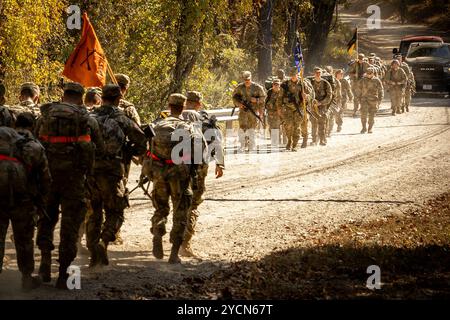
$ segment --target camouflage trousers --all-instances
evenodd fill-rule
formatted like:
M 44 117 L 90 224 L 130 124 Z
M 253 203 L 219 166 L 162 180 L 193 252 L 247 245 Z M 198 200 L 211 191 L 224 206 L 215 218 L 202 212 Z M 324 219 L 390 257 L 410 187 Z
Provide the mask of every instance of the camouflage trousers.
M 304 116 L 305 117 L 301 117 L 297 111 L 290 108 L 286 107 L 283 112 L 283 116 L 285 131 L 287 138 L 287 143 L 292 145 L 292 147 L 296 147 L 301 134 L 303 138 L 308 138 L 308 118 L 306 112 Z
M 405 108 L 409 108 L 412 96 L 411 87 L 411 85 L 408 85 L 405 90 L 403 98 L 402 109 L 403 110 Z
M 277 112 L 275 111 L 268 111 L 267 115 L 269 128 L 270 129 L 271 143 L 273 145 L 277 144 L 277 142 L 280 143 L 281 127 L 280 129 L 281 123 L 281 119 Z M 278 130 L 278 136 L 277 136 L 275 131 L 272 130 Z
M 338 127 L 342 126 L 343 122 L 343 113 L 344 111 L 341 107 L 339 111 L 340 112 L 330 114 L 328 121 L 328 135 L 330 135 L 334 128 L 334 124 L 335 122 L 338 126 Z
M 199 215 L 198 211 L 198 207 L 203 201 L 203 195 L 205 191 L 205 182 L 208 172 L 208 164 L 202 164 L 199 168 L 197 174 L 197 188 L 193 189 L 193 193 L 192 204 L 189 211 L 188 216 L 187 223 L 185 231 L 184 240 L 189 241 L 195 233 L 195 228 Z
M 240 110 L 238 118 L 239 124 L 239 131 L 238 135 L 241 148 L 245 148 L 246 144 L 246 139 L 248 139 L 248 145 L 249 149 L 254 149 L 256 145 L 255 138 L 255 133 L 257 125 L 257 119 L 250 111 L 246 111 Z
M 9 226 L 9 221 L 11 221 L 13 232 L 15 249 L 16 249 L 18 267 L 20 272 L 25 275 L 31 275 L 34 270 L 34 247 L 33 240 L 37 217 L 33 203 L 29 200 L 23 200 L 15 203 L 13 207 L 8 206 L 8 201 L 0 200 L 0 271 L 1 273 L 5 249 L 6 234 Z
M 61 208 L 61 222 L 60 233 L 59 258 L 60 268 L 67 268 L 75 258 L 77 254 L 77 244 L 79 228 L 85 217 L 87 209 L 85 195 L 85 177 L 84 173 L 78 172 L 73 172 L 69 175 L 65 172 L 52 172 L 52 183 L 47 205 L 47 217 L 42 218 L 38 223 L 38 229 L 36 242 L 41 251 L 51 251 L 55 249 L 53 242 L 54 238 L 54 230 L 59 218 L 60 206 Z
M 354 98 L 353 100 L 354 104 L 354 110 L 353 108 L 354 113 L 359 110 L 361 104 L 362 92 L 361 84 L 361 80 L 354 80 L 356 81 L 352 81 L 351 87 Z
M 87 246 L 89 250 L 94 250 L 100 239 L 107 243 L 112 242 L 116 239 L 116 235 L 123 223 L 124 219 L 124 210 L 127 205 L 127 201 L 125 191 L 123 176 L 102 172 L 98 172 L 93 175 L 88 177 L 88 183 L 91 194 L 91 200 L 92 212 L 87 219 L 86 228 L 86 234 Z M 105 219 L 103 223 L 103 210 Z
M 328 126 L 328 116 L 327 114 L 319 113 L 319 115 L 316 114 L 317 120 L 313 118 L 311 118 L 311 124 L 312 142 L 314 143 L 318 143 L 318 137 L 320 141 L 326 142 L 326 133 Z M 321 107 L 324 108 L 326 107 Z
M 403 103 L 403 99 L 404 91 L 403 89 L 397 86 L 395 87 L 391 87 L 389 91 L 390 95 L 391 102 L 391 106 L 392 112 L 400 113 L 401 112 L 401 108 Z
M 157 161 L 154 161 L 151 168 L 153 185 L 152 195 L 152 202 L 155 209 L 152 219 L 151 233 L 155 236 L 163 236 L 166 232 L 166 224 L 170 209 L 169 203 L 169 199 L 172 199 L 173 211 L 173 225 L 170 234 L 170 239 L 171 243 L 180 243 L 183 241 L 185 229 L 187 224 L 188 213 L 192 203 L 193 194 L 190 185 L 190 181 L 189 166 L 185 165 L 167 165 Z
M 363 98 L 361 106 L 361 121 L 363 128 L 366 128 L 366 124 L 368 123 L 370 130 L 373 126 L 374 122 L 374 118 L 378 109 L 378 101 L 376 100 L 364 100 Z

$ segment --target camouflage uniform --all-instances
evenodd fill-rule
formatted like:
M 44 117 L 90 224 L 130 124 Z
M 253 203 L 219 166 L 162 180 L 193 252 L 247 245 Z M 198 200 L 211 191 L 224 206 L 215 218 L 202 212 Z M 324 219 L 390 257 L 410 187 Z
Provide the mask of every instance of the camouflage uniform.
M 249 88 L 245 87 L 245 83 L 240 83 L 235 89 L 233 93 L 233 102 L 236 107 L 241 99 L 251 105 L 254 111 L 258 114 L 259 111 L 263 109 L 266 95 L 262 86 L 256 83 L 252 82 Z M 239 112 L 238 120 L 239 122 L 239 139 L 242 149 L 245 149 L 246 143 L 246 139 L 248 139 L 248 144 L 249 150 L 253 150 L 256 147 L 255 142 L 255 130 L 257 126 L 257 118 L 249 111 L 241 109 Z M 257 102 L 253 103 L 251 102 L 251 98 L 255 98 Z
M 189 251 L 188 254 L 192 256 L 192 251 L 190 248 L 190 241 L 195 233 L 195 229 L 199 214 L 198 207 L 203 201 L 203 195 L 206 189 L 205 182 L 208 173 L 209 163 L 212 159 L 209 158 L 207 154 L 204 154 L 204 159 L 203 163 L 198 165 L 197 174 L 196 186 L 192 188 L 193 194 L 192 203 L 188 215 L 188 219 L 185 231 L 182 248 Z M 214 153 L 211 157 L 216 161 L 216 165 L 224 169 L 224 152 L 222 142 L 222 136 L 220 130 L 217 128 L 206 128 L 209 130 L 214 130 L 213 139 L 209 139 L 212 137 L 207 137 L 209 141 L 203 142 L 208 145 L 210 155 L 212 148 L 214 148 Z M 195 110 L 188 109 L 182 112 L 183 119 L 192 122 L 196 131 L 199 135 L 204 133 L 202 127 L 202 116 Z M 194 102 L 201 101 L 202 97 L 199 92 L 191 91 L 187 93 L 187 99 Z
M 87 246 L 91 253 L 91 266 L 98 263 L 109 264 L 105 255 L 108 244 L 116 239 L 116 234 L 119 230 L 124 220 L 124 211 L 128 202 L 124 183 L 125 167 L 122 158 L 124 151 L 124 141 L 114 141 L 110 143 L 117 143 L 120 150 L 115 150 L 113 155 L 109 150 L 108 144 L 111 139 L 117 139 L 111 134 L 108 140 L 105 135 L 105 152 L 96 156 L 93 175 L 89 176 L 88 182 L 91 193 L 91 204 L 93 212 L 89 217 L 86 226 Z M 91 115 L 98 121 L 100 127 L 106 136 L 105 128 L 107 119 L 113 119 L 118 126 L 117 130 L 122 130 L 126 140 L 133 147 L 129 151 L 134 156 L 144 155 L 146 148 L 146 136 L 136 123 L 128 118 L 118 107 L 111 105 L 103 105 L 99 108 L 96 108 Z M 113 97 L 114 94 L 121 95 L 116 85 L 106 85 L 103 90 L 103 97 Z M 103 223 L 103 209 L 105 218 Z M 99 243 L 101 239 L 103 243 Z
M 17 262 L 19 270 L 23 274 L 22 283 L 23 289 L 30 289 L 33 281 L 31 275 L 34 270 L 34 252 L 33 239 L 37 216 L 36 206 L 42 206 L 45 201 L 49 190 L 50 180 L 50 175 L 44 149 L 27 129 L 18 129 L 17 133 L 13 128 L 0 127 L 0 221 L 0 273 L 2 269 L 5 245 L 5 239 L 10 219 L 12 224 L 15 248 L 17 253 Z M 8 149 L 6 145 L 15 140 L 14 151 Z
M 360 62 L 356 61 L 351 64 L 348 72 L 351 80 L 351 85 L 354 98 L 354 109 L 353 111 L 355 115 L 359 108 L 361 101 L 362 94 L 361 83 L 364 74 L 367 70 L 370 67 L 368 63 L 364 61 Z M 360 57 L 364 57 L 364 55 L 360 54 Z
M 401 109 L 402 112 L 406 111 L 409 112 L 409 106 L 411 101 L 412 93 L 415 92 L 415 86 L 416 86 L 413 72 L 412 71 L 408 64 L 404 62 L 401 63 L 401 68 L 405 73 L 407 77 L 407 83 L 405 88 L 404 97 Z
M 280 116 L 281 112 L 276 103 L 277 100 L 280 94 L 280 91 L 276 92 L 272 88 L 268 90 L 266 99 L 265 104 L 265 109 L 267 113 L 268 121 L 269 128 L 272 130 L 280 130 L 281 120 Z
M 362 91 L 361 112 L 362 133 L 366 133 L 366 125 L 368 119 L 368 132 L 371 133 L 374 122 L 374 118 L 377 111 L 378 107 L 382 100 L 384 95 L 384 91 L 382 83 L 377 77 L 373 76 L 372 78 L 364 77 L 362 81 Z M 374 70 L 370 70 L 368 71 L 374 73 Z
M 42 218 L 38 225 L 38 232 L 36 241 L 42 255 L 40 273 L 46 278 L 46 282 L 50 280 L 51 251 L 55 249 L 53 242 L 54 229 L 58 221 L 61 206 L 61 222 L 59 252 L 59 277 L 56 286 L 65 285 L 66 271 L 76 256 L 78 232 L 87 211 L 85 193 L 86 174 L 92 170 L 95 149 L 101 152 L 103 148 L 103 140 L 97 122 L 89 116 L 86 108 L 81 105 L 75 105 L 62 102 L 60 103 L 49 103 L 41 107 L 42 115 L 38 120 L 36 127 L 36 131 L 46 150 L 51 174 L 53 179 L 47 204 L 47 211 L 48 217 Z M 81 95 L 84 91 L 80 84 L 68 83 L 65 90 L 76 91 Z
M 312 139 L 313 144 L 317 143 L 317 137 L 319 137 L 321 145 L 325 145 L 327 141 L 326 140 L 327 121 L 328 113 L 328 106 L 331 101 L 332 97 L 332 90 L 331 86 L 327 80 L 321 79 L 319 82 L 312 78 L 311 83 L 313 87 L 315 95 L 315 100 L 320 103 L 320 104 L 315 111 L 318 121 L 311 118 L 312 130 Z
M 392 114 L 395 115 L 395 113 L 401 113 L 401 108 L 403 100 L 403 95 L 405 87 L 406 87 L 407 79 L 406 73 L 400 68 L 397 70 L 395 70 L 391 67 L 386 73 L 384 80 L 390 95 L 391 103 Z
M 340 110 L 334 113 L 332 112 L 331 111 L 328 121 L 327 135 L 330 136 L 332 131 L 333 131 L 335 121 L 339 128 L 341 127 L 343 122 L 342 119 L 342 115 L 343 111 L 341 108 L 341 101 L 342 97 L 341 88 L 341 83 L 335 77 L 335 76 L 330 73 L 330 74 L 333 79 L 332 92 L 332 102 L 330 103 L 333 103 L 335 107 L 339 109 Z
M 353 100 L 353 95 L 351 89 L 350 84 L 348 80 L 344 78 L 340 79 L 342 80 L 339 80 L 341 84 L 341 110 L 345 111 L 347 108 L 347 102 Z
M 279 95 L 277 101 L 279 107 L 282 111 L 283 124 L 285 128 L 287 137 L 287 142 L 286 149 L 289 150 L 292 146 L 292 150 L 295 151 L 297 146 L 301 131 L 303 142 L 302 146 L 306 143 L 308 135 L 307 126 L 307 114 L 302 104 L 304 91 L 302 81 L 298 78 L 296 83 L 290 79 L 282 83 Z M 297 107 L 303 114 L 303 118 L 296 109 L 296 103 L 298 103 Z

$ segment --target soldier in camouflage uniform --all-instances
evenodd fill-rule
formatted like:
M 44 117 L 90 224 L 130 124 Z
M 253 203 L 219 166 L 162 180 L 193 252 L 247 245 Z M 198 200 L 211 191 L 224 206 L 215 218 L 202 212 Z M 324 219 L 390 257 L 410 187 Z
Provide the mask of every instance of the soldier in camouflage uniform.
M 87 246 L 91 254 L 90 266 L 103 265 L 108 265 L 107 249 L 110 242 L 113 242 L 124 220 L 124 210 L 128 202 L 125 190 L 124 181 L 125 167 L 122 159 L 124 152 L 125 142 L 129 142 L 131 147 L 129 151 L 134 156 L 140 156 L 144 154 L 147 146 L 145 135 L 136 122 L 131 120 L 118 108 L 122 95 L 119 85 L 110 84 L 103 87 L 102 94 L 102 106 L 95 109 L 91 116 L 96 119 L 103 133 L 105 144 L 105 152 L 96 155 L 93 174 L 88 177 L 89 188 L 92 194 L 91 203 L 93 211 L 87 222 Z M 103 223 L 103 209 L 105 218 Z
M 334 74 L 333 67 L 331 66 L 325 66 L 326 73 L 331 76 L 333 80 L 332 91 L 333 92 L 332 97 L 332 102 L 338 111 L 330 113 L 328 120 L 327 136 L 330 137 L 334 127 L 335 121 L 339 128 L 342 124 L 342 114 L 343 110 L 341 110 L 341 101 L 342 97 L 341 88 L 341 83 L 336 78 Z
M 181 263 L 178 253 L 184 239 L 188 215 L 192 202 L 192 191 L 190 185 L 191 173 L 195 172 L 197 165 L 192 162 L 195 157 L 192 153 L 195 149 L 194 142 L 203 141 L 203 137 L 196 132 L 192 124 L 183 120 L 181 115 L 186 103 L 186 96 L 179 94 L 172 94 L 169 98 L 168 103 L 171 115 L 154 123 L 155 136 L 152 140 L 148 157 L 152 160 L 150 173 L 153 183 L 152 200 L 155 211 L 153 215 L 151 231 L 153 235 L 153 255 L 158 259 L 162 259 L 164 255 L 162 243 L 162 238 L 166 231 L 166 224 L 169 213 L 169 198 L 171 198 L 173 206 L 173 225 L 170 234 L 170 241 L 172 245 L 169 263 Z M 172 158 L 172 150 L 181 143 L 191 145 L 191 154 L 186 154 L 185 148 L 181 158 Z M 176 135 L 181 135 L 183 140 L 174 139 Z M 200 150 L 204 150 L 203 144 Z
M 216 163 L 215 170 L 215 175 L 217 179 L 223 176 L 224 164 L 224 152 L 222 142 L 222 136 L 220 130 L 216 127 L 212 126 L 210 121 L 206 121 L 200 113 L 202 106 L 202 93 L 195 91 L 189 91 L 186 95 L 187 100 L 186 107 L 182 114 L 184 120 L 191 121 L 194 125 L 194 129 L 198 130 L 199 134 L 205 134 L 206 142 L 209 150 L 204 155 L 204 159 L 203 163 L 198 165 L 196 186 L 192 188 L 193 192 L 192 204 L 189 211 L 187 223 L 183 241 L 179 252 L 181 256 L 190 257 L 195 257 L 196 255 L 193 251 L 191 245 L 191 240 L 195 232 L 195 228 L 199 214 L 198 207 L 203 201 L 202 197 L 206 189 L 205 182 L 208 171 L 210 159 L 208 155 L 209 153 Z
M 268 90 L 266 99 L 265 104 L 265 109 L 267 113 L 268 121 L 269 128 L 271 133 L 271 143 L 274 147 L 276 143 L 274 132 L 273 130 L 278 130 L 278 144 L 279 142 L 280 134 L 281 118 L 282 114 L 281 110 L 279 106 L 276 102 L 280 94 L 280 88 L 281 82 L 278 78 L 273 80 L 272 84 L 272 88 Z
M 372 133 L 372 129 L 374 124 L 374 118 L 380 104 L 382 100 L 384 95 L 384 91 L 382 83 L 380 79 L 375 76 L 375 70 L 372 68 L 367 69 L 366 75 L 362 81 L 362 90 L 361 113 L 361 118 L 362 128 L 361 133 Z M 368 130 L 367 127 L 367 120 L 368 122 Z
M 247 140 L 248 138 L 248 148 L 250 152 L 256 148 L 255 138 L 255 131 L 257 124 L 257 119 L 251 112 L 247 110 L 243 103 L 250 105 L 255 112 L 262 119 L 260 111 L 263 110 L 266 95 L 262 86 L 252 81 L 251 72 L 245 70 L 242 77 L 244 81 L 235 88 L 233 94 L 233 102 L 236 107 L 240 108 L 238 119 L 239 121 L 239 139 L 242 151 L 246 150 Z
M 321 77 L 323 71 L 318 67 L 314 67 L 314 79 L 310 80 L 313 87 L 315 96 L 314 105 L 314 111 L 316 114 L 317 120 L 311 118 L 312 128 L 312 145 L 317 145 L 317 138 L 319 137 L 320 141 L 320 145 L 325 146 L 327 142 L 326 135 L 327 126 L 328 108 L 332 98 L 332 90 L 331 86 L 328 81 L 327 81 Z
M 94 150 L 101 153 L 104 147 L 102 137 L 97 122 L 90 117 L 83 103 L 84 88 L 79 83 L 65 83 L 63 101 L 46 104 L 41 107 L 42 114 L 37 123 L 36 130 L 39 139 L 45 147 L 50 169 L 52 176 L 52 183 L 47 205 L 47 216 L 41 219 L 38 224 L 37 244 L 41 252 L 41 261 L 39 272 L 44 282 L 49 282 L 51 278 L 51 251 L 55 249 L 53 242 L 54 229 L 58 221 L 61 207 L 61 219 L 59 253 L 59 276 L 56 283 L 56 288 L 67 289 L 66 282 L 68 277 L 67 269 L 75 258 L 77 253 L 77 246 L 78 232 L 81 224 L 85 217 L 86 211 L 85 186 L 87 173 L 92 170 L 94 158 Z
M 407 77 L 407 83 L 405 88 L 404 97 L 401 109 L 402 113 L 406 111 L 407 112 L 409 112 L 409 107 L 411 100 L 412 94 L 415 93 L 415 85 L 416 87 L 414 75 L 411 69 L 407 63 L 403 61 L 403 58 L 401 54 L 395 56 L 397 60 L 401 63 L 401 68 L 405 73 Z
M 301 79 L 299 79 L 297 67 L 293 67 L 290 71 L 291 78 L 282 83 L 280 93 L 277 100 L 278 108 L 282 110 L 283 125 L 285 126 L 288 142 L 287 140 L 286 150 L 297 151 L 297 146 L 300 135 L 300 130 L 303 138 L 301 148 L 306 148 L 308 134 L 307 129 L 307 116 L 306 111 L 303 107 L 303 102 L 307 103 L 305 93 Z
M 341 100 L 339 117 L 336 118 L 336 122 L 338 125 L 337 132 L 340 132 L 342 130 L 343 118 L 343 114 L 344 112 L 347 108 L 347 102 L 353 100 L 353 96 L 349 81 L 348 80 L 344 78 L 344 72 L 342 69 L 338 69 L 335 74 L 336 79 L 340 82 L 341 88 Z
M 34 269 L 34 251 L 33 240 L 35 227 L 38 215 L 37 206 L 41 209 L 47 197 L 51 180 L 44 149 L 40 143 L 35 139 L 30 131 L 34 125 L 34 116 L 30 113 L 22 113 L 18 115 L 16 123 L 17 131 L 4 126 L 0 127 L 0 255 L 0 272 L 1 274 L 5 245 L 5 239 L 10 219 L 12 224 L 14 240 L 17 256 L 17 262 L 19 270 L 22 274 L 22 290 L 27 291 L 40 286 L 40 279 L 32 276 Z
M 116 74 L 115 77 L 119 86 L 120 86 L 121 91 L 122 95 L 122 99 L 120 100 L 119 109 L 120 109 L 124 112 L 126 116 L 133 120 L 140 126 L 141 124 L 140 117 L 134 105 L 130 102 L 124 99 L 128 91 L 130 84 L 130 77 L 124 74 Z
M 13 114 L 15 118 L 20 114 L 24 112 L 31 112 L 36 120 L 40 114 L 40 108 L 38 104 L 40 97 L 40 91 L 39 87 L 35 84 L 30 82 L 31 83 L 25 83 L 21 85 L 20 95 L 19 98 L 20 102 L 18 105 L 10 106 L 9 109 Z
M 89 112 L 95 111 L 94 110 L 94 109 L 100 107 L 102 103 L 101 97 L 102 93 L 102 92 L 101 88 L 97 87 L 91 87 L 86 90 L 86 93 L 84 99 L 84 104 Z
M 392 115 L 399 114 L 401 113 L 401 106 L 402 108 L 404 90 L 406 86 L 407 82 L 407 75 L 400 66 L 400 62 L 397 60 L 393 60 L 391 64 L 391 68 L 387 71 L 385 76 L 384 81 L 390 94 L 391 103 Z
M 353 116 L 355 117 L 360 105 L 362 95 L 361 94 L 361 81 L 365 72 L 366 72 L 369 67 L 368 63 L 364 61 L 364 54 L 360 53 L 357 60 L 350 65 L 349 70 L 349 74 L 351 81 L 352 90 L 354 98 L 354 103 Z

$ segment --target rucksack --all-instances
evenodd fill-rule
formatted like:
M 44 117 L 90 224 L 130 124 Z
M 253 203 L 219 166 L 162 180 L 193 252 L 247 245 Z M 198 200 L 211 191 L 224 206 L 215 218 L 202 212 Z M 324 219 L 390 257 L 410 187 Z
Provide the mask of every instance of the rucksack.
M 58 103 L 52 103 L 42 106 L 41 126 L 39 128 L 38 136 L 46 150 L 51 170 L 62 170 L 81 169 L 83 170 L 91 168 L 93 164 L 93 157 L 94 149 L 90 139 L 89 115 L 86 109 L 82 107 L 60 102 Z
M 174 133 L 177 129 L 186 130 L 186 123 L 179 119 L 172 117 L 168 117 L 168 118 L 158 121 L 154 124 L 154 128 L 155 136 L 152 140 L 152 153 L 156 154 L 160 158 L 167 160 L 171 159 L 172 150 L 181 140 L 181 136 L 178 140 L 176 137 L 172 138 Z
M 7 127 L 0 127 L 0 198 L 2 204 L 8 203 L 8 205 L 13 206 L 16 199 L 18 200 L 22 198 L 22 195 L 26 194 L 28 189 L 27 184 L 27 172 L 26 165 L 23 163 L 21 155 L 22 146 L 26 143 L 26 139 L 17 133 L 14 129 Z
M 266 90 L 268 90 L 272 88 L 273 80 L 278 78 L 276 77 L 278 76 L 270 76 L 265 80 L 264 85 Z
M 105 146 L 105 156 L 110 157 L 119 156 L 126 141 L 126 136 L 121 127 L 116 119 L 122 112 L 113 111 L 109 113 L 93 113 L 94 118 L 97 120 L 102 131 L 103 138 Z

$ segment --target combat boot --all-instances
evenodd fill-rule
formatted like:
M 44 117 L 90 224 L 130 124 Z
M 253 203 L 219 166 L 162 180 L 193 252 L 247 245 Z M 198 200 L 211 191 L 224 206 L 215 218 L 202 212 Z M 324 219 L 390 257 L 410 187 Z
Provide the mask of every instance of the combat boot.
M 43 282 L 47 283 L 51 281 L 51 251 L 49 250 L 42 250 L 41 253 L 41 261 L 39 269 L 39 275 L 41 278 Z
M 304 137 L 301 145 L 301 148 L 306 148 L 307 146 L 307 139 L 308 138 Z
M 96 252 L 97 250 L 98 256 L 99 264 L 104 265 L 109 265 L 109 262 L 107 252 L 108 242 L 102 240 L 98 243 L 97 247 Z
M 409 112 L 409 106 L 406 106 L 405 108 L 406 112 Z
M 361 129 L 360 133 L 363 134 L 367 132 L 367 118 L 361 118 L 362 130 Z
M 59 266 L 59 275 L 55 285 L 56 288 L 63 290 L 68 290 L 67 283 L 68 276 L 67 270 L 69 266 L 65 264 Z
M 297 141 L 296 141 L 294 142 L 293 143 L 291 151 L 293 152 L 296 152 L 297 150 Z
M 123 239 L 122 239 L 120 230 L 116 233 L 115 237 L 115 241 L 112 243 L 115 245 L 122 245 L 123 243 Z
M 337 132 L 341 132 L 342 128 L 342 126 L 340 125 L 338 125 L 337 130 Z
M 392 116 L 395 116 L 396 115 L 395 110 L 392 110 Z
M 90 257 L 89 268 L 92 268 L 98 265 L 100 261 L 99 260 L 99 256 L 95 246 L 91 249 L 90 250 Z
M 155 258 L 159 259 L 163 259 L 164 255 L 163 251 L 162 238 L 161 236 L 157 236 L 156 234 L 153 238 L 153 251 L 152 251 Z
M 405 108 L 403 105 L 401 108 L 401 113 L 404 113 L 405 112 Z
M 368 133 L 372 133 L 373 124 L 375 123 L 369 121 L 368 129 Z
M 286 150 L 290 150 L 291 148 L 291 140 L 289 137 L 286 145 Z
M 193 251 L 190 245 L 190 242 L 188 241 L 183 241 L 179 250 L 179 255 L 185 257 L 193 257 L 193 258 L 197 257 L 196 255 Z
M 168 262 L 171 264 L 180 264 L 181 262 L 181 260 L 178 255 L 181 244 L 181 242 L 179 241 L 177 241 L 172 244 L 171 253 Z
M 41 284 L 41 279 L 38 277 L 34 277 L 30 275 L 22 275 L 22 289 L 24 292 L 28 292 L 39 287 Z

